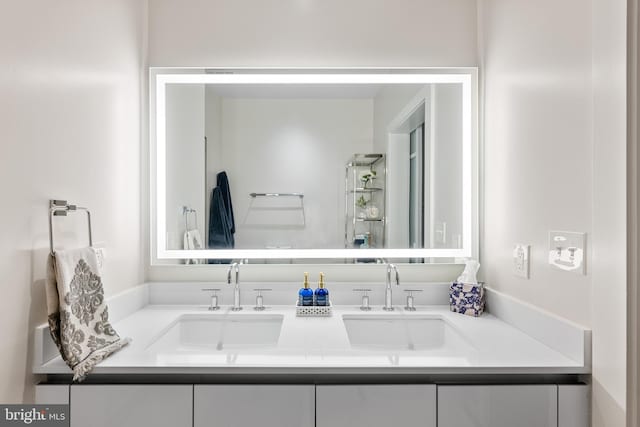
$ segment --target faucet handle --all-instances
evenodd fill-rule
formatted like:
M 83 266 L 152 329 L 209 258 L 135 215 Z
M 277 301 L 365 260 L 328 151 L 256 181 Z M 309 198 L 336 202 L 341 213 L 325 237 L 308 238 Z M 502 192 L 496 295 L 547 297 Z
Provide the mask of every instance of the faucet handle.
M 260 311 L 265 310 L 264 302 L 262 294 L 262 292 L 270 291 L 273 289 L 263 288 L 255 288 L 257 289 L 252 289 L 257 292 L 256 301 L 256 305 L 253 310 Z
M 421 292 L 424 290 L 420 289 L 407 289 L 404 291 L 408 293 L 406 301 L 406 306 L 403 308 L 408 311 L 416 311 L 416 309 L 414 305 L 414 301 L 413 292 Z
M 368 294 L 371 290 L 372 289 L 364 288 L 356 288 L 358 289 L 353 289 L 354 292 L 363 292 L 362 299 L 362 304 L 361 302 L 360 310 L 365 311 L 370 311 L 371 309 L 369 302 L 369 298 Z
M 214 311 L 219 309 L 217 292 L 221 290 L 218 288 L 203 288 L 202 291 L 211 291 L 212 293 L 210 303 L 210 305 L 208 309 L 210 311 Z

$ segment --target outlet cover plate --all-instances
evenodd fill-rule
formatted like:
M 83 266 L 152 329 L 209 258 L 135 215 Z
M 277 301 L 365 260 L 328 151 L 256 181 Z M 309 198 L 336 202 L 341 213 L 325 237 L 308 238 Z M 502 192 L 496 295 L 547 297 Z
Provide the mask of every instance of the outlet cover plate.
M 529 264 L 530 246 L 528 245 L 518 243 L 514 245 L 513 254 L 513 272 L 516 276 L 524 278 L 529 280 Z
M 548 261 L 550 265 L 557 269 L 582 275 L 586 274 L 585 264 L 586 258 L 586 233 L 581 232 L 549 231 L 549 252 Z

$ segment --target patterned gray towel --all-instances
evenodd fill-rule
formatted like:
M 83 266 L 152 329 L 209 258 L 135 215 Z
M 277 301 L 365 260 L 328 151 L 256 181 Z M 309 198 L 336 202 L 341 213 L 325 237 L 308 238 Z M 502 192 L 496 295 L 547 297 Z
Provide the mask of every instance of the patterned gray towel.
M 130 339 L 120 338 L 109 322 L 107 305 L 104 299 L 103 284 L 99 274 L 98 261 L 94 249 L 88 248 L 54 252 L 56 253 L 47 260 L 47 273 L 46 288 L 48 319 L 51 336 L 58 347 L 63 359 L 74 372 L 74 381 L 82 381 L 88 373 L 92 371 L 95 365 L 129 343 Z

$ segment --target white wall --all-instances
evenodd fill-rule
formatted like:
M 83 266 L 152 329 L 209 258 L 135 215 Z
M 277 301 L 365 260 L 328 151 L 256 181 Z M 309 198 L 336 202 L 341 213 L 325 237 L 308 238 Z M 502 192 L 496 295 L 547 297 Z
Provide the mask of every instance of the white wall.
M 156 66 L 365 66 L 467 66 L 476 64 L 476 0 L 402 0 L 391 3 L 385 0 L 325 0 L 321 1 L 301 0 L 190 0 L 177 2 L 173 0 L 155 0 L 150 2 L 149 29 L 149 52 L 150 64 Z
M 373 137 L 373 103 L 371 99 L 256 99 L 224 98 L 222 102 L 220 147 L 214 149 L 222 154 L 216 169 L 207 174 L 213 176 L 223 168 L 229 177 L 236 223 L 236 248 L 263 248 L 269 246 L 291 246 L 295 248 L 340 248 L 344 246 L 344 166 L 353 153 L 371 152 Z M 276 208 L 295 208 L 300 206 L 299 199 L 255 199 L 252 205 L 249 196 L 251 192 L 263 193 L 304 193 L 304 219 L 301 210 L 279 210 Z
M 592 236 L 593 200 L 593 162 L 591 54 L 591 11 L 582 0 L 544 0 L 535 4 L 525 0 L 483 0 L 482 33 L 484 72 L 484 227 L 481 239 L 484 278 L 490 286 L 586 326 L 590 326 L 592 267 L 588 249 L 586 276 L 561 272 L 546 264 L 549 230 L 583 231 Z M 512 247 L 517 242 L 531 245 L 531 277 L 528 281 L 512 274 Z
M 197 215 L 188 214 L 188 224 L 190 229 L 197 228 L 204 239 L 204 225 L 206 217 L 205 206 L 205 147 L 204 143 L 205 131 L 205 85 L 168 85 L 166 93 L 166 133 L 167 155 L 167 198 L 166 202 L 167 234 L 167 249 L 184 249 L 184 243 L 183 238 L 186 226 L 182 206 L 196 210 Z
M 593 193 L 592 282 L 593 375 L 593 425 L 599 427 L 610 427 L 625 426 L 627 371 L 626 367 L 627 313 L 627 235 L 626 204 L 627 191 L 626 178 L 627 145 L 626 140 L 627 38 L 627 2 L 623 0 L 592 0 L 593 88 L 593 135 L 594 139 L 593 162 Z
M 32 332 L 34 325 L 47 321 L 43 282 L 48 243 L 47 207 L 49 198 L 64 198 L 93 209 L 94 240 L 107 246 L 107 259 L 104 281 L 107 295 L 112 294 L 142 282 L 141 225 L 141 102 L 141 71 L 144 66 L 145 2 L 118 0 L 99 2 L 68 0 L 49 2 L 27 0 L 18 2 L 2 0 L 0 19 L 0 56 L 4 64 L 0 69 L 0 191 L 4 202 L 0 232 L 0 290 L 4 306 L 0 313 L 0 324 L 4 326 L 0 343 L 0 401 L 4 403 L 28 402 L 33 400 L 30 352 Z M 61 219 L 68 222 L 85 220 L 80 216 Z M 85 243 L 87 235 L 79 235 L 77 239 Z
M 626 350 L 626 173 L 625 165 L 626 131 L 626 1 L 595 0 L 586 3 L 580 0 L 529 2 L 525 0 L 481 0 L 481 47 L 484 69 L 485 128 L 484 135 L 484 228 L 481 241 L 485 280 L 493 287 L 593 329 L 593 426 L 625 426 Z M 549 230 L 587 231 L 587 276 L 582 276 L 552 270 L 546 260 Z M 531 280 L 519 279 L 512 274 L 511 249 L 515 242 L 531 244 Z

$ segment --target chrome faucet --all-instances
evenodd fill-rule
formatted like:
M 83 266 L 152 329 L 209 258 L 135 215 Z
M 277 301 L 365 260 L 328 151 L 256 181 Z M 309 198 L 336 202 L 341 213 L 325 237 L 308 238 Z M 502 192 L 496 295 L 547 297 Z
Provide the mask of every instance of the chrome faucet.
M 238 311 L 243 309 L 240 305 L 240 298 L 239 275 L 239 268 L 242 263 L 242 260 L 240 263 L 236 262 L 232 263 L 229 267 L 227 271 L 227 283 L 230 284 L 232 283 L 232 273 L 234 270 L 235 274 L 234 297 L 234 301 L 233 305 L 231 309 L 233 311 Z
M 395 273 L 395 277 L 396 287 L 399 287 L 400 283 L 399 274 L 396 265 L 391 263 L 387 263 L 386 277 L 385 300 L 385 304 L 383 309 L 387 311 L 393 311 L 394 309 L 392 302 L 391 272 L 394 271 Z

